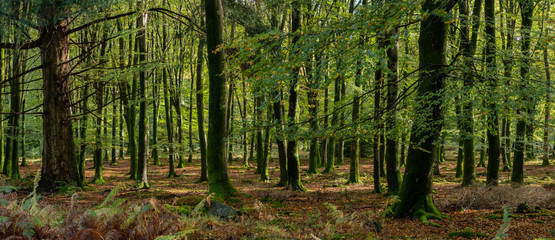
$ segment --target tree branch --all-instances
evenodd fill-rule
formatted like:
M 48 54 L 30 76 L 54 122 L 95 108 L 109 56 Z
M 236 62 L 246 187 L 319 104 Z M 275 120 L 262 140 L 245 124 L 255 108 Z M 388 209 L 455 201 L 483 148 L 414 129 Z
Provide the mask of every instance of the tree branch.
M 178 16 L 187 20 L 191 25 L 195 27 L 197 31 L 204 33 L 204 29 L 203 29 L 194 23 L 194 21 L 190 18 L 182 14 L 163 8 L 151 8 L 146 11 L 153 12 L 158 12 L 169 16 L 176 20 L 186 24 L 173 16 Z M 140 11 L 131 11 L 133 12 L 129 12 L 113 16 L 110 16 L 92 21 L 81 26 L 72 29 L 67 32 L 67 34 L 69 34 L 82 30 L 91 26 L 95 24 L 124 17 L 132 15 L 137 13 Z
M 34 48 L 39 47 L 42 41 L 42 40 L 40 37 L 39 39 L 29 42 L 21 44 L 9 43 L 0 43 L 0 49 L 4 48 L 11 49 L 30 49 Z

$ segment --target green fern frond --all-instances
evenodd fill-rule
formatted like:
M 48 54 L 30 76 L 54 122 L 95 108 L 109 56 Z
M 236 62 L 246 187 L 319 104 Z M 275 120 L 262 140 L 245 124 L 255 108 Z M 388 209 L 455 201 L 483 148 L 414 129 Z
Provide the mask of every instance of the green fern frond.
M 211 198 L 212 198 L 216 195 L 213 193 L 211 193 L 199 203 L 197 204 L 191 213 L 191 216 L 194 217 L 198 216 L 200 212 L 204 207 L 206 202 L 208 202 L 209 203 Z
M 141 213 L 142 207 L 138 205 L 136 205 L 132 207 L 131 213 L 128 217 L 124 222 L 122 225 L 122 229 L 126 229 L 132 224 L 139 213 Z
M 105 207 L 108 203 L 112 201 L 119 192 L 120 188 L 119 186 L 115 186 L 110 192 L 106 198 L 97 208 L 97 209 Z
M 510 211 L 508 206 L 506 204 L 503 209 L 503 222 L 499 229 L 498 230 L 494 238 L 492 239 L 497 240 L 501 240 L 506 238 L 507 236 L 506 232 L 508 231 L 510 224 Z

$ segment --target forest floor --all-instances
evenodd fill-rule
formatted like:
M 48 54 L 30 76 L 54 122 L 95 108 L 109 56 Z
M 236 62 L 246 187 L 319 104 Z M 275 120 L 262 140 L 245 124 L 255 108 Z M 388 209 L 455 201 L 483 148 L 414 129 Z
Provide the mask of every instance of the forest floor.
M 261 182 L 253 167 L 241 167 L 241 160 L 236 160 L 228 166 L 230 177 L 239 194 L 224 202 L 244 213 L 238 220 L 208 220 L 188 221 L 192 239 L 380 239 L 493 239 L 501 228 L 504 205 L 510 212 L 510 221 L 506 233 L 507 239 L 555 239 L 555 166 L 552 159 L 552 166 L 541 166 L 541 161 L 530 161 L 525 163 L 526 184 L 518 186 L 509 184 L 510 172 L 500 172 L 501 182 L 499 187 L 484 187 L 486 168 L 476 168 L 480 182 L 474 186 L 462 188 L 454 173 L 455 163 L 454 156 L 452 152 L 440 166 L 441 175 L 434 177 L 434 200 L 437 207 L 447 217 L 442 220 L 431 220 L 433 225 L 410 219 L 391 219 L 382 215 L 396 199 L 374 192 L 371 159 L 362 159 L 360 166 L 362 185 L 346 185 L 349 172 L 348 157 L 345 164 L 337 166 L 335 173 L 306 176 L 307 165 L 306 156 L 302 155 L 302 182 L 309 192 L 291 192 L 273 186 L 279 178 L 279 169 L 275 157 L 270 163 L 270 182 Z M 163 166 L 148 165 L 148 177 L 152 187 L 147 190 L 133 190 L 133 181 L 128 179 L 129 162 L 121 159 L 116 167 L 105 163 L 104 176 L 106 183 L 101 185 L 89 184 L 84 190 L 72 188 L 64 189 L 59 193 L 44 194 L 39 204 L 53 206 L 65 215 L 73 200 L 77 208 L 84 210 L 94 208 L 104 201 L 113 188 L 121 188 L 116 197 L 130 201 L 140 202 L 155 198 L 159 203 L 175 206 L 175 210 L 185 215 L 208 195 L 208 183 L 195 183 L 199 177 L 200 165 L 197 158 L 185 167 L 177 169 L 178 177 L 167 179 L 168 165 L 162 158 Z M 20 168 L 23 180 L 4 182 L 23 189 L 29 189 L 41 163 L 37 161 L 31 161 L 30 166 Z M 531 208 L 542 207 L 529 213 L 515 213 L 516 206 L 526 202 Z M 87 180 L 91 181 L 94 174 L 91 161 L 87 161 Z M 386 187 L 385 178 L 381 178 L 382 186 Z M 20 200 L 25 195 L 24 191 L 19 196 Z

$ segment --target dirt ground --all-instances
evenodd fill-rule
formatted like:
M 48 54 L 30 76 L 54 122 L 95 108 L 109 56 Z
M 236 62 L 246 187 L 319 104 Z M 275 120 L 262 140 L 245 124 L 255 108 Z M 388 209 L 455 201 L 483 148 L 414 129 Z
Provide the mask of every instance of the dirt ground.
M 510 186 L 510 172 L 500 172 L 501 180 L 500 187 L 490 188 L 480 185 L 464 188 L 460 187 L 460 179 L 455 179 L 454 174 L 455 162 L 453 155 L 440 165 L 441 175 L 434 178 L 434 200 L 439 210 L 447 216 L 444 220 L 432 220 L 433 225 L 410 219 L 394 219 L 381 217 L 395 199 L 381 194 L 374 193 L 373 184 L 371 159 L 362 159 L 360 163 L 360 171 L 363 183 L 359 185 L 346 185 L 349 170 L 348 157 L 345 165 L 337 166 L 336 173 L 306 176 L 307 164 L 306 159 L 301 156 L 303 160 L 301 169 L 303 184 L 309 191 L 303 193 L 287 191 L 273 186 L 278 180 L 279 174 L 277 159 L 273 158 L 269 166 L 271 178 L 269 182 L 261 182 L 253 167 L 241 167 L 241 160 L 236 160 L 228 166 L 231 181 L 241 194 L 225 202 L 247 214 L 255 214 L 252 207 L 258 202 L 268 206 L 270 218 L 265 219 L 268 225 L 274 224 L 287 230 L 284 238 L 295 239 L 441 239 L 464 239 L 454 236 L 453 232 L 462 231 L 481 233 L 484 239 L 492 239 L 502 224 L 502 206 L 506 205 L 513 212 L 517 204 L 526 203 L 532 207 L 540 206 L 543 210 L 533 213 L 512 214 L 507 233 L 507 239 L 555 239 L 555 162 L 550 166 L 541 166 L 541 161 L 525 162 L 526 185 L 522 186 Z M 152 186 L 149 190 L 133 190 L 133 180 L 128 180 L 126 174 L 129 169 L 128 160 L 120 160 L 118 166 L 111 166 L 105 162 L 104 177 L 107 183 L 100 185 L 89 184 L 84 190 L 68 189 L 61 193 L 46 193 L 40 203 L 54 205 L 62 209 L 67 209 L 73 192 L 77 192 L 75 199 L 79 208 L 87 209 L 99 205 L 114 187 L 122 188 L 117 197 L 137 201 L 152 198 L 170 205 L 188 204 L 193 206 L 208 195 L 208 183 L 195 183 L 199 177 L 200 165 L 197 159 L 176 170 L 180 177 L 167 178 L 168 167 L 166 159 L 162 159 L 163 166 L 148 165 L 148 179 Z M 20 168 L 24 180 L 9 183 L 24 188 L 29 186 L 40 165 L 40 161 L 31 161 L 29 167 Z M 94 173 L 92 161 L 87 161 L 87 181 L 92 180 Z M 485 168 L 477 168 L 477 174 L 481 182 L 485 181 Z M 360 227 L 347 226 L 349 221 L 357 222 Z M 218 232 L 213 232 L 209 238 L 218 239 Z M 349 233 L 369 228 L 369 232 Z M 335 220 L 330 220 L 330 214 L 336 214 Z M 386 187 L 385 178 L 381 178 L 382 185 Z

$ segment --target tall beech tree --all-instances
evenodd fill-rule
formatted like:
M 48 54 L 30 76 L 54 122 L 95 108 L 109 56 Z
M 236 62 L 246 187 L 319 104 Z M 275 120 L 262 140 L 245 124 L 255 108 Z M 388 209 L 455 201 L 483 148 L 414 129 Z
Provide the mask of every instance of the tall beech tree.
M 385 155 L 386 161 L 386 171 L 388 186 L 388 194 L 395 195 L 398 193 L 401 183 L 401 174 L 398 155 L 398 135 L 396 127 L 397 123 L 397 103 L 399 84 L 399 55 L 398 30 L 394 28 L 386 32 L 385 39 L 388 45 L 386 53 L 388 69 L 387 80 L 387 92 L 386 101 L 388 108 L 386 127 L 387 132 L 386 139 L 386 151 Z
M 399 200 L 391 207 L 392 215 L 397 217 L 411 216 L 426 222 L 428 218 L 441 218 L 441 214 L 434 205 L 432 197 L 432 176 L 431 171 L 434 163 L 435 145 L 439 139 L 443 124 L 442 101 L 442 95 L 446 73 L 446 53 L 447 25 L 440 12 L 450 11 L 457 1 L 444 1 L 426 0 L 422 6 L 422 13 L 427 13 L 421 22 L 418 42 L 419 50 L 419 82 L 415 110 L 419 118 L 413 123 L 410 140 L 411 146 L 408 153 L 405 173 L 399 195 Z
M 496 56 L 495 58 L 496 53 L 495 18 L 495 0 L 485 0 L 484 8 L 486 27 L 486 65 L 488 92 L 487 107 L 488 111 L 487 120 L 487 131 L 488 153 L 487 180 L 488 185 L 497 185 L 499 180 L 500 150 L 499 127 L 498 113 L 496 101 L 491 97 L 496 96 L 497 91 Z
M 205 40 L 203 36 L 200 36 L 198 47 L 197 55 L 196 72 L 196 98 L 197 120 L 197 127 L 200 150 L 201 172 L 198 182 L 203 182 L 208 180 L 207 171 L 207 155 L 206 136 L 204 126 L 204 105 L 203 80 L 202 73 L 204 58 L 203 60 L 205 44 Z M 201 27 L 205 26 L 204 25 L 204 20 L 201 16 Z
M 287 189 L 297 191 L 306 191 L 306 188 L 302 185 L 300 175 L 300 163 L 298 153 L 298 149 L 296 132 L 299 126 L 295 125 L 296 120 L 297 100 L 298 99 L 297 84 L 299 77 L 299 66 L 294 66 L 291 72 L 291 78 L 289 88 L 289 96 L 288 101 L 289 105 L 288 112 L 288 127 L 293 134 L 293 138 L 289 139 L 287 143 L 287 159 L 288 181 Z M 294 34 L 292 41 L 292 47 L 295 48 L 300 38 L 302 15 L 301 5 L 299 1 L 296 0 L 292 2 L 291 32 Z
M 227 137 L 226 120 L 227 83 L 224 71 L 224 52 L 221 48 L 223 43 L 223 12 L 221 0 L 204 0 L 205 4 L 206 28 L 206 40 L 208 60 L 209 80 L 209 117 L 208 146 L 207 159 L 209 191 L 223 197 L 231 196 L 236 192 L 229 179 L 226 162 L 225 149 Z
M 135 187 L 140 188 L 150 188 L 150 184 L 148 182 L 147 174 L 148 158 L 149 154 L 148 133 L 147 99 L 147 73 L 145 69 L 141 69 L 139 72 L 139 91 L 138 95 L 140 100 L 139 107 L 138 134 L 137 138 L 138 146 L 137 182 Z M 139 55 L 139 64 L 144 64 L 147 60 L 147 33 L 146 29 L 148 20 L 148 12 L 140 12 L 137 22 L 138 31 L 136 37 L 136 41 L 138 45 Z
M 522 41 L 521 46 L 522 61 L 520 69 L 520 74 L 522 79 L 520 87 L 523 91 L 519 97 L 519 99 L 526 105 L 522 108 L 518 108 L 516 112 L 517 114 L 517 123 L 515 135 L 516 135 L 514 151 L 513 169 L 511 177 L 511 182 L 523 183 L 524 179 L 524 163 L 525 143 L 526 129 L 530 121 L 529 117 L 530 111 L 530 106 L 526 106 L 531 100 L 528 95 L 529 88 L 527 84 L 530 80 L 530 60 L 531 52 L 530 54 L 531 41 L 530 36 L 533 22 L 534 2 L 530 0 L 521 1 L 520 3 L 522 23 L 521 30 Z

